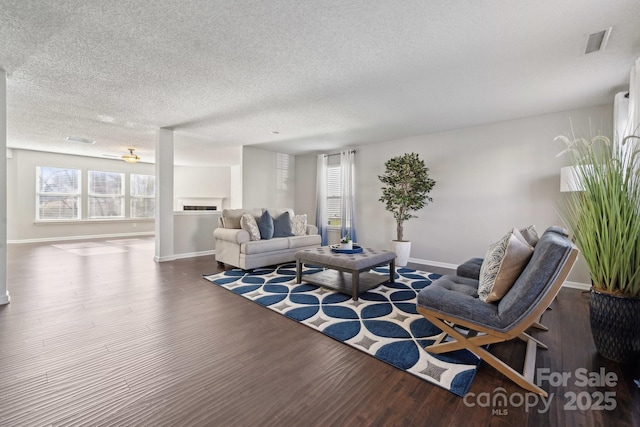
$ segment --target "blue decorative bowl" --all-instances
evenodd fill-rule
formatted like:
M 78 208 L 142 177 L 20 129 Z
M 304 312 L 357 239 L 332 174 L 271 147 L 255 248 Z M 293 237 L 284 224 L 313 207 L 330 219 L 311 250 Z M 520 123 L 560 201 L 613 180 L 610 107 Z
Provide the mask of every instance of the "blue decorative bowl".
M 340 244 L 335 244 L 337 245 L 330 245 L 331 251 L 335 253 L 353 254 L 358 253 L 362 253 L 363 251 L 362 247 L 359 246 L 355 244 L 353 244 L 353 249 L 340 249 Z

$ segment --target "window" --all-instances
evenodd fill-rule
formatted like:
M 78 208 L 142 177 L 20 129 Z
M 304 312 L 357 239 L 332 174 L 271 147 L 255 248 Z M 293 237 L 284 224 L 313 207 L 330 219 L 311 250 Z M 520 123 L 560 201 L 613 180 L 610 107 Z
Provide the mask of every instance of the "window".
M 342 185 L 341 168 L 339 164 L 337 165 L 329 165 L 327 168 L 327 211 L 328 225 L 339 227 L 341 226 L 342 211 L 342 202 L 341 191 Z
M 36 220 L 75 220 L 80 219 L 81 209 L 80 210 L 81 200 L 81 171 L 76 169 L 69 169 L 49 167 L 36 167 L 37 179 L 37 199 Z
M 282 153 L 277 153 L 276 158 L 276 189 L 279 191 L 287 191 L 288 187 L 289 173 L 289 155 Z
M 155 176 L 151 175 L 130 174 L 130 218 L 155 218 Z
M 124 218 L 124 173 L 107 172 L 97 171 L 88 171 L 88 218 Z

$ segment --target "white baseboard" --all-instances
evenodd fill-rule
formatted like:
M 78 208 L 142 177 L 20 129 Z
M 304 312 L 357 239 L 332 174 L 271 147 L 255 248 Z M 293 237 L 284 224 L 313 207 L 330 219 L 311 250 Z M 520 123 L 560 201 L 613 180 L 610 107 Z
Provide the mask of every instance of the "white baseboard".
M 51 242 L 73 240 L 101 239 L 104 238 L 120 238 L 124 237 L 147 236 L 151 236 L 155 235 L 155 232 L 136 232 L 134 233 L 117 233 L 111 234 L 91 235 L 71 236 L 67 236 L 44 238 L 31 239 L 15 240 L 7 240 L 8 245 L 9 244 L 36 243 L 47 242 Z
M 451 269 L 455 271 L 458 265 L 456 264 L 445 263 L 437 261 L 425 260 L 423 259 L 409 258 L 409 262 L 422 265 L 429 266 L 439 267 L 444 268 Z M 563 282 L 563 287 L 589 291 L 592 285 L 588 284 L 579 282 L 568 281 Z
M 154 256 L 154 262 L 164 262 L 196 257 L 212 255 L 215 255 L 215 250 L 206 250 L 208 251 L 203 251 L 188 253 L 175 254 L 170 256 L 166 256 L 160 257 Z
M 174 255 L 174 259 L 182 259 L 189 258 L 198 257 L 202 256 L 215 255 L 215 250 L 206 250 L 208 251 L 203 251 L 188 253 L 176 254 Z
M 426 260 L 414 258 L 409 258 L 409 262 L 422 265 L 425 265 L 437 267 L 451 269 L 455 271 L 458 265 L 456 264 L 445 263 L 436 261 Z
M 563 288 L 564 287 L 588 291 L 591 289 L 591 285 L 589 284 L 578 282 L 569 281 L 565 281 L 563 284 Z

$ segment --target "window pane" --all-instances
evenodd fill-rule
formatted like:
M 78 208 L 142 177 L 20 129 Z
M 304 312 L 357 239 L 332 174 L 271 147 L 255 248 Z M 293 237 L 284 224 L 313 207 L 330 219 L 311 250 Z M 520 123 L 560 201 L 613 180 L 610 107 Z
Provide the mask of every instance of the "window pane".
M 79 196 L 55 196 L 39 195 L 38 219 L 44 219 L 48 220 L 59 219 L 79 219 Z
M 327 197 L 341 197 L 341 172 L 340 167 L 329 167 L 327 170 Z
M 131 174 L 130 187 L 130 193 L 131 197 L 130 202 L 130 214 L 131 218 L 155 218 L 155 176 L 151 175 L 145 175 Z
M 80 193 L 80 170 L 48 167 L 37 167 L 38 181 L 38 193 L 69 193 L 76 194 Z
M 89 197 L 89 218 L 101 218 L 124 217 L 124 205 L 122 197 Z
M 131 198 L 131 218 L 155 218 L 155 198 Z
M 155 176 L 151 175 L 145 175 L 131 174 L 131 178 L 130 187 L 131 196 L 155 196 Z
M 94 171 L 89 171 L 89 195 L 124 195 L 124 174 L 122 173 Z
M 67 220 L 80 219 L 80 177 L 81 171 L 76 169 L 70 169 L 50 167 L 40 167 L 36 167 L 37 181 L 37 203 L 35 215 L 37 220 Z
M 276 158 L 276 186 L 277 190 L 287 191 L 288 188 L 289 170 L 289 161 L 290 155 L 282 153 L 277 153 Z
M 334 226 L 341 226 L 341 198 L 327 198 L 327 214 L 329 225 Z
M 124 173 L 96 171 L 88 171 L 89 192 L 88 203 L 88 218 L 120 218 L 124 217 Z
M 339 166 L 329 166 L 327 170 L 327 209 L 328 225 L 333 226 L 340 226 L 341 224 L 341 170 Z

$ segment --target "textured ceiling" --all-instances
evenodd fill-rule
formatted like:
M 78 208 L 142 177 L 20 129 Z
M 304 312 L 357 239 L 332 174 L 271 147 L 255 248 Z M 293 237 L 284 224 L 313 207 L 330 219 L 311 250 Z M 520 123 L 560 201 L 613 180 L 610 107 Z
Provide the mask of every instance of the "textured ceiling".
M 146 160 L 153 160 L 156 128 L 167 127 L 176 130 L 176 161 L 185 165 L 223 164 L 243 144 L 290 153 L 315 152 L 612 102 L 613 94 L 627 86 L 633 59 L 640 55 L 640 9 L 637 0 L 540 0 L 536 1 L 366 0 L 267 0 L 57 1 L 0 0 L 0 66 L 8 72 L 8 147 L 98 156 L 124 154 L 130 145 Z M 584 55 L 588 33 L 614 27 L 605 51 Z M 88 146 L 64 141 L 70 135 L 96 139 L 96 144 Z

